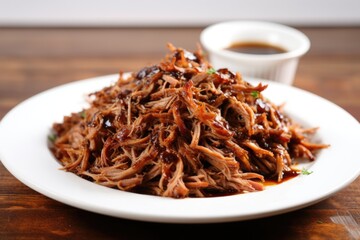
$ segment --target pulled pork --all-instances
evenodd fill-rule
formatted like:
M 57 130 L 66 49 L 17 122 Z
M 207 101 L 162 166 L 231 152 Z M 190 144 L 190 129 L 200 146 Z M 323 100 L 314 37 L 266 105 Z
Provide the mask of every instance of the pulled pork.
M 213 69 L 203 56 L 200 48 L 193 53 L 169 44 L 170 51 L 159 64 L 146 67 L 128 77 L 121 73 L 117 83 L 90 94 L 90 107 L 69 116 L 65 116 L 62 123 L 54 123 L 52 130 L 56 137 L 50 147 L 55 156 L 61 163 L 64 169 L 96 183 L 109 187 L 132 192 L 176 198 L 217 196 L 264 190 L 262 182 L 266 179 L 275 179 L 280 183 L 286 173 L 292 171 L 293 161 L 298 158 L 315 159 L 315 151 L 328 145 L 312 143 L 309 137 L 316 132 L 316 128 L 304 129 L 293 121 L 283 113 L 281 106 L 276 106 L 261 94 L 268 86 L 261 83 L 255 86 L 243 80 L 240 73 L 234 73 L 227 69 Z

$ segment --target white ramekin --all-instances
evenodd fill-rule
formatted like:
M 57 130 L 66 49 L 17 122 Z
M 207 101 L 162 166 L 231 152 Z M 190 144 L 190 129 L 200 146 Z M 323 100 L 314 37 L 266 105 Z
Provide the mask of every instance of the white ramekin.
M 261 21 L 228 21 L 211 25 L 207 27 L 201 32 L 200 39 L 201 45 L 208 55 L 208 58 L 213 67 L 217 69 L 222 68 L 227 68 L 232 71 L 238 72 L 244 77 L 258 78 L 271 80 L 288 84 L 292 84 L 296 73 L 299 58 L 305 54 L 310 49 L 310 42 L 307 36 L 298 30 L 294 28 L 281 24 Z M 229 51 L 225 49 L 235 42 L 253 42 L 262 42 L 282 47 L 287 50 L 285 53 L 266 55 L 247 54 Z

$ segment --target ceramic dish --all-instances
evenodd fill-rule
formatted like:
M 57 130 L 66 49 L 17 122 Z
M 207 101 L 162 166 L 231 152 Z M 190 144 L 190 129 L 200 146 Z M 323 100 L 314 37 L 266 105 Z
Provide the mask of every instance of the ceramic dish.
M 303 33 L 295 28 L 281 24 L 264 21 L 239 21 L 227 21 L 214 24 L 207 27 L 201 32 L 200 39 L 202 45 L 209 56 L 209 60 L 216 69 L 225 67 L 242 73 L 242 76 L 266 79 L 284 83 L 291 85 L 296 74 L 298 63 L 301 57 L 309 51 L 311 45 L 309 38 Z M 235 43 L 250 43 L 261 43 L 268 44 L 280 47 L 286 50 L 285 53 L 264 55 L 262 54 L 252 54 L 235 52 L 225 49 Z
M 320 127 L 315 137 L 317 141 L 330 144 L 330 148 L 321 151 L 314 162 L 308 162 L 300 163 L 299 168 L 306 167 L 313 174 L 307 175 L 301 175 L 278 185 L 266 187 L 264 191 L 221 197 L 176 199 L 138 194 L 126 192 L 101 186 L 83 179 L 72 173 L 59 170 L 61 166 L 52 155 L 47 146 L 47 137 L 52 124 L 56 121 L 61 121 L 63 116 L 86 107 L 85 95 L 109 85 L 117 80 L 118 75 L 108 75 L 74 82 L 57 87 L 38 94 L 24 101 L 7 113 L 0 123 L 0 158 L 4 166 L 19 180 L 31 188 L 48 197 L 68 205 L 96 213 L 127 219 L 156 222 L 177 223 L 207 223 L 237 221 L 259 218 L 288 212 L 308 206 L 327 198 L 345 187 L 358 177 L 360 170 L 360 159 L 357 151 L 360 140 L 360 129 L 358 121 L 347 112 L 338 106 L 316 95 L 294 87 L 264 80 L 247 79 L 251 82 L 261 82 L 268 83 L 268 88 L 262 93 L 276 104 L 285 103 L 285 112 L 305 126 Z

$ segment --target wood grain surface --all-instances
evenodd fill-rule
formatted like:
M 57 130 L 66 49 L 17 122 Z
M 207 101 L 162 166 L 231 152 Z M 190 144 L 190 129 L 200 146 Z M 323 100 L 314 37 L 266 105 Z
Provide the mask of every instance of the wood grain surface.
M 0 163 L 0 239 L 191 239 L 197 237 L 204 238 L 218 236 L 222 238 L 261 239 L 360 239 L 360 182 L 359 178 L 345 188 L 321 202 L 303 209 L 280 215 L 255 220 L 215 224 L 164 224 L 127 220 L 105 216 L 77 209 L 60 203 L 33 191 L 15 178 Z M 177 46 L 195 50 L 202 28 L 62 28 L 58 29 L 42 28 L 0 28 L 0 120 L 12 108 L 22 101 L 44 90 L 66 83 L 91 77 L 116 73 L 120 71 L 136 71 L 146 65 L 157 63 L 167 51 L 166 43 L 170 42 Z M 294 85 L 298 87 L 314 93 L 339 105 L 360 121 L 360 28 L 299 28 L 311 39 L 311 49 L 300 61 Z M 360 156 L 353 157 L 360 161 Z

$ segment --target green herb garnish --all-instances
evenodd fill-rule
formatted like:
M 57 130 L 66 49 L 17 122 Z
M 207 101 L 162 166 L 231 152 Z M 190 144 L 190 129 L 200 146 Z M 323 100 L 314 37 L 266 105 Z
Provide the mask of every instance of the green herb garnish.
M 207 74 L 210 74 L 208 75 L 216 73 L 216 70 L 213 68 L 211 68 L 207 70 Z
M 259 91 L 255 91 L 255 90 L 251 92 L 251 96 L 255 98 L 258 98 L 260 94 L 260 92 Z
M 57 136 L 58 135 L 51 133 L 53 134 L 49 134 L 48 136 L 48 140 L 52 142 L 54 142 L 56 140 Z
M 80 118 L 85 118 L 86 116 L 86 115 L 85 111 L 83 111 L 78 114 L 82 117 Z
M 305 168 L 304 167 L 301 171 L 301 174 L 304 175 L 309 175 L 313 173 L 313 171 L 311 171 Z

